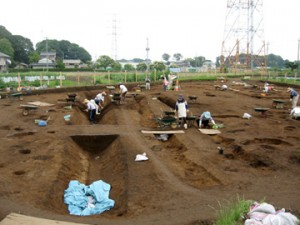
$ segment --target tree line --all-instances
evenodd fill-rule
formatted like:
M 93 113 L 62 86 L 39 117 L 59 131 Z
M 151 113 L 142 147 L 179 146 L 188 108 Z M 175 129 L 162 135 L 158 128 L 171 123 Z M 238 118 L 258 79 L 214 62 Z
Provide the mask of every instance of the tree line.
M 4 26 L 0 25 L 0 52 L 9 55 L 11 60 L 10 68 L 14 68 L 19 63 L 29 64 L 38 62 L 41 52 L 56 52 L 56 61 L 58 69 L 64 69 L 63 60 L 66 59 L 79 59 L 84 63 L 88 64 L 91 69 L 98 69 L 109 70 L 107 69 L 119 70 L 123 69 L 129 71 L 135 70 L 136 69 L 140 71 L 150 69 L 163 70 L 167 67 L 195 67 L 199 68 L 206 62 L 211 62 L 211 60 L 207 60 L 204 56 L 199 56 L 192 58 L 186 58 L 184 59 L 181 53 L 177 53 L 173 54 L 173 60 L 170 60 L 172 56 L 167 53 L 162 54 L 162 61 L 156 61 L 152 62 L 147 59 L 141 59 L 135 58 L 125 64 L 124 68 L 121 68 L 120 60 L 116 61 L 106 55 L 100 56 L 95 62 L 91 62 L 92 59 L 90 54 L 85 49 L 74 43 L 72 43 L 66 40 L 43 40 L 37 43 L 34 49 L 33 43 L 27 38 L 20 35 L 15 35 L 8 31 Z M 284 60 L 281 56 L 270 54 L 267 57 L 267 67 L 276 68 L 290 68 L 292 71 L 299 68 L 299 62 L 291 62 L 288 60 Z M 219 67 L 221 56 L 217 56 L 216 59 L 216 66 Z M 246 56 L 242 54 L 239 57 L 242 64 L 245 60 Z M 257 56 L 258 61 L 262 62 L 263 60 L 262 56 Z M 136 68 L 129 62 L 138 62 Z M 259 66 L 259 63 L 258 63 L 253 66 Z

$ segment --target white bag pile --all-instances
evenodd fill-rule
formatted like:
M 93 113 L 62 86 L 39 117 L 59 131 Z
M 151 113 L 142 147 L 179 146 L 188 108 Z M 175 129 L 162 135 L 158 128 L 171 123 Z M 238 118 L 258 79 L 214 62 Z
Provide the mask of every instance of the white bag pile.
M 265 203 L 260 204 L 256 202 L 252 205 L 251 205 L 249 213 L 247 215 L 249 219 L 245 220 L 245 225 L 298 225 L 299 223 L 299 219 L 295 216 L 288 212 L 285 212 L 285 209 L 283 209 L 276 211 L 274 207 L 275 206 L 269 205 L 271 204 Z

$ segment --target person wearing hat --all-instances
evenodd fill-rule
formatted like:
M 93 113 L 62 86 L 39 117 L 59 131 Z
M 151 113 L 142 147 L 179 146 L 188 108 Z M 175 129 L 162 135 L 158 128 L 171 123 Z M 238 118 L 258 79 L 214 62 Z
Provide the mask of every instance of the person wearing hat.
M 210 112 L 208 111 L 206 111 L 202 113 L 199 119 L 199 128 L 201 128 L 203 124 L 203 128 L 205 128 L 209 127 L 209 122 L 211 122 L 214 126 L 215 124 L 215 122 L 212 117 Z
M 290 92 L 290 100 L 292 103 L 292 109 L 294 109 L 297 105 L 299 99 L 299 95 L 297 91 L 296 91 L 292 88 L 288 88 L 287 92 Z
M 89 101 L 88 99 L 85 99 L 83 103 L 86 104 L 87 108 L 86 110 L 88 111 L 89 115 L 89 119 L 91 124 L 94 124 L 95 120 L 96 109 L 96 105 L 94 100 Z
M 188 106 L 187 102 L 182 95 L 179 95 L 178 99 L 177 99 L 175 107 L 175 111 L 177 111 L 178 115 L 179 124 L 180 128 L 183 120 L 184 126 L 184 128 L 187 129 L 187 121 L 186 119 L 188 110 Z
M 101 109 L 105 108 L 103 107 L 104 101 L 105 95 L 106 97 L 106 92 L 104 91 L 96 95 L 95 100 L 96 105 L 97 103 L 98 109 L 96 110 L 96 114 L 100 114 Z

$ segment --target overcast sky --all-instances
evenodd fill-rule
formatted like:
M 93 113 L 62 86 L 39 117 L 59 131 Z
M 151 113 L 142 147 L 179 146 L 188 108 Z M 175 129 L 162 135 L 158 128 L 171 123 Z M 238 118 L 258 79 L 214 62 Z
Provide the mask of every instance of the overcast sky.
M 224 34 L 227 0 L 146 0 L 84 0 L 53 0 L 49 1 L 29 0 L 7 0 L 1 2 L 0 23 L 13 34 L 29 38 L 35 44 L 45 39 L 67 40 L 84 48 L 91 54 L 93 60 L 102 55 L 108 55 L 113 58 L 117 55 L 117 59 L 147 58 L 146 46 L 148 41 L 150 50 L 148 55 L 151 60 L 162 60 L 162 56 L 165 52 L 172 56 L 176 53 L 181 53 L 184 58 L 192 58 L 198 56 L 203 56 L 207 59 L 214 61 L 221 53 L 222 42 Z M 268 54 L 273 53 L 291 61 L 298 60 L 298 40 L 300 40 L 300 0 L 263 0 L 263 6 L 264 32 L 265 40 L 268 45 Z

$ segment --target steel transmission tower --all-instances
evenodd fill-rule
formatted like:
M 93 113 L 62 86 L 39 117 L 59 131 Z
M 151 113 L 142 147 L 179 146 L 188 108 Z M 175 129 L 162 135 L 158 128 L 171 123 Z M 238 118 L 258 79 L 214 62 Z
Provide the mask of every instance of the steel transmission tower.
M 112 34 L 111 51 L 111 55 L 114 60 L 117 60 L 118 56 L 118 40 L 117 23 L 117 19 L 115 14 L 113 15 L 112 24 Z
M 266 68 L 267 65 L 264 35 L 263 10 L 263 0 L 227 0 L 227 6 L 225 26 L 220 60 L 221 68 L 221 72 L 225 72 L 225 68 L 244 70 L 250 69 L 251 70 L 255 67 L 262 68 Z

